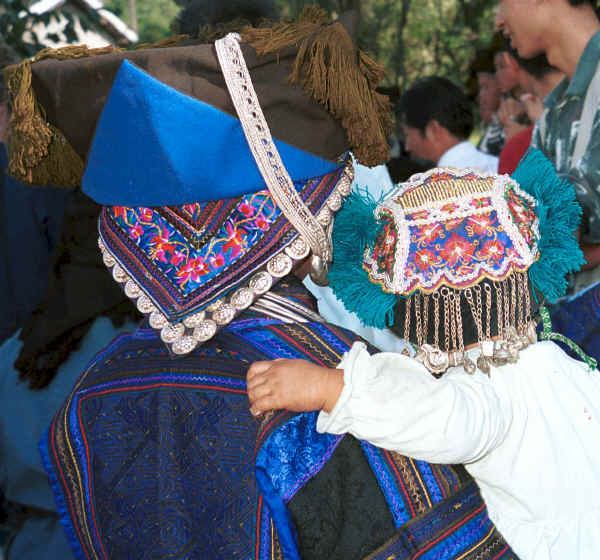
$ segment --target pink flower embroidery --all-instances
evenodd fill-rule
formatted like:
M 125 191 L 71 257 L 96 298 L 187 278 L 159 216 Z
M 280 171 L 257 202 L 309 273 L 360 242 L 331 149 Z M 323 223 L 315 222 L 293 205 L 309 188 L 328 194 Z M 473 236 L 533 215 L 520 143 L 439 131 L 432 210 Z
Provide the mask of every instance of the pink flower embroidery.
M 435 253 L 427 249 L 423 249 L 422 251 L 418 251 L 415 255 L 415 263 L 421 271 L 425 271 L 433 265 L 439 260 Z
M 221 268 L 225 265 L 225 259 L 223 255 L 219 254 L 214 256 L 210 257 L 209 261 L 214 270 Z
M 139 209 L 139 214 L 140 220 L 147 222 L 152 222 L 153 215 L 153 211 L 149 208 L 143 207 Z
M 268 230 L 270 226 L 270 224 L 265 218 L 262 214 L 256 218 L 255 223 L 257 227 L 263 231 L 263 232 Z
M 175 266 L 177 266 L 180 264 L 185 260 L 185 256 L 182 252 L 175 250 L 172 255 L 170 259 L 170 263 Z
M 464 264 L 472 261 L 474 248 L 467 239 L 455 233 L 444 245 L 441 252 L 443 258 L 448 262 L 451 267 L 455 267 L 460 262 Z
M 428 224 L 419 228 L 416 233 L 418 243 L 424 243 L 422 242 L 430 243 L 436 240 L 441 229 L 441 225 L 438 223 L 433 224 Z
M 142 227 L 139 223 L 135 223 L 129 230 L 129 233 L 130 237 L 134 239 L 138 239 L 143 235 L 144 231 Z
M 441 210 L 446 213 L 450 214 L 454 212 L 455 210 L 459 208 L 459 206 L 455 203 L 448 203 L 441 207 Z
M 173 252 L 175 248 L 173 244 L 169 242 L 170 232 L 165 228 L 160 235 L 156 235 L 152 237 L 151 241 L 154 245 L 154 258 L 160 260 L 161 262 L 168 263 L 167 259 L 166 254 Z
M 226 229 L 228 237 L 228 240 L 223 247 L 223 253 L 231 249 L 231 258 L 237 257 L 243 250 L 245 245 L 246 239 L 245 235 L 246 231 L 241 228 L 236 228 L 230 221 L 226 225 Z
M 471 201 L 471 205 L 475 208 L 484 208 L 490 206 L 490 202 L 488 198 L 477 198 L 479 199 L 474 199 Z
M 504 247 L 501 243 L 496 240 L 490 240 L 485 243 L 481 250 L 481 254 L 485 259 L 489 261 L 493 261 L 497 263 L 503 258 L 504 254 Z
M 249 217 L 253 215 L 255 210 L 253 206 L 246 201 L 244 201 L 238 206 L 238 210 L 246 217 Z
M 468 219 L 469 224 L 473 230 L 477 235 L 485 235 L 492 227 L 492 221 L 489 215 L 476 215 L 478 216 L 473 216 Z
M 184 284 L 191 279 L 194 283 L 199 283 L 202 277 L 209 273 L 209 268 L 202 256 L 191 260 L 178 270 L 176 275 L 180 284 Z

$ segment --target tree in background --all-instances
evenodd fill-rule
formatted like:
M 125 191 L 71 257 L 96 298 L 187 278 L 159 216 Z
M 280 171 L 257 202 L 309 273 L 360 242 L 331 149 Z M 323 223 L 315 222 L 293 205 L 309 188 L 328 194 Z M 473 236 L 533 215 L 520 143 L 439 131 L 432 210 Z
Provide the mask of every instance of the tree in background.
M 321 0 L 317 3 L 334 16 L 350 8 L 359 12 L 359 29 L 358 40 L 361 47 L 386 68 L 387 76 L 387 85 L 402 91 L 420 77 L 433 74 L 447 77 L 463 85 L 468 75 L 468 68 L 477 48 L 486 43 L 493 35 L 496 3 L 483 0 Z M 295 17 L 305 5 L 312 4 L 312 0 L 276 0 L 284 17 Z
M 387 86 L 401 92 L 419 77 L 435 74 L 447 77 L 465 86 L 469 65 L 477 48 L 492 37 L 495 3 L 484 0 L 318 0 L 318 4 L 334 16 L 352 8 L 359 16 L 358 41 L 361 47 L 387 69 Z M 141 42 L 154 42 L 171 35 L 171 23 L 180 11 L 191 0 L 104 0 L 105 7 L 114 12 L 131 26 L 130 5 L 134 3 L 137 14 L 137 27 Z M 46 21 L 51 15 L 37 16 L 27 13 L 27 7 L 33 0 L 0 0 L 0 33 L 3 39 L 25 56 L 33 54 L 41 46 L 23 39 L 26 26 L 37 20 Z M 314 4 L 313 0 L 274 0 L 283 18 L 294 18 L 306 4 Z
M 134 4 L 135 6 L 137 30 L 141 43 L 150 43 L 158 41 L 170 35 L 171 34 L 170 25 L 181 9 L 174 0 L 137 0 Z M 130 10 L 130 0 L 104 0 L 104 6 L 120 17 L 124 22 L 133 27 Z

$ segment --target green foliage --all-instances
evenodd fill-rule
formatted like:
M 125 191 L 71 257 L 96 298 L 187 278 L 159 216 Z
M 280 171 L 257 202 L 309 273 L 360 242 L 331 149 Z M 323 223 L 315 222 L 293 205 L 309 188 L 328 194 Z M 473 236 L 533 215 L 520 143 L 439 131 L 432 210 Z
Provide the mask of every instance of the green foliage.
M 172 21 L 179 12 L 181 8 L 177 4 L 175 0 L 136 0 L 137 30 L 140 38 L 140 42 L 155 42 L 168 36 L 171 34 L 170 25 Z M 129 25 L 133 27 L 133 23 L 131 20 L 129 6 L 129 0 L 104 0 L 105 7 L 115 13 Z M 185 0 L 179 0 L 180 3 Z
M 475 54 L 476 49 L 490 39 L 494 30 L 494 17 L 496 5 L 488 0 L 363 0 L 359 2 L 352 0 L 321 0 L 317 3 L 331 14 L 336 15 L 348 9 L 356 9 L 359 14 L 359 27 L 358 40 L 361 47 L 386 68 L 388 86 L 397 87 L 401 92 L 417 78 L 434 74 L 447 77 L 459 84 L 466 85 L 469 65 Z M 315 3 L 310 0 L 275 0 L 284 17 L 295 17 L 305 5 Z

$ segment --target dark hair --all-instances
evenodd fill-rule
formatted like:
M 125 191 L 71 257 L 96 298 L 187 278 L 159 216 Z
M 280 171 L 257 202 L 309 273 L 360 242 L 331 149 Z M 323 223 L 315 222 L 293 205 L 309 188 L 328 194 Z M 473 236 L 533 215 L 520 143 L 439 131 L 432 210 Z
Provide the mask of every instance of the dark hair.
M 515 59 L 518 65 L 526 72 L 538 80 L 542 79 L 552 72 L 559 70 L 550 64 L 545 53 L 544 52 L 531 58 L 524 58 L 519 55 L 517 50 L 510 45 L 510 40 L 504 36 L 504 50 Z
M 178 15 L 172 25 L 174 32 L 182 34 L 186 34 L 196 37 L 201 27 L 212 26 L 239 20 L 251 25 L 256 25 L 265 19 L 275 20 L 279 16 L 272 0 L 192 0 Z
M 558 72 L 558 69 L 550 64 L 545 53 L 542 53 L 532 58 L 526 59 L 513 54 L 519 65 L 523 70 L 538 80 L 542 79 L 552 72 Z
M 488 43 L 476 50 L 475 55 L 469 67 L 470 74 L 474 77 L 479 73 L 495 73 L 494 56 L 505 49 L 503 37 L 500 33 L 496 33 Z
M 449 80 L 443 77 L 433 76 L 419 80 L 403 94 L 399 104 L 398 113 L 405 124 L 424 132 L 427 125 L 430 121 L 435 120 L 457 138 L 466 139 L 471 134 L 474 124 L 473 108 L 472 103 L 463 91 Z
M 5 104 L 8 100 L 8 89 L 4 77 L 3 71 L 5 67 L 18 63 L 20 58 L 16 52 L 9 46 L 4 44 L 0 44 L 0 104 Z
M 500 33 L 496 33 L 491 40 L 476 50 L 475 55 L 469 67 L 469 75 L 466 84 L 466 92 L 471 99 L 476 100 L 479 91 L 478 74 L 495 74 L 495 69 L 494 58 L 497 52 L 503 51 L 503 41 Z

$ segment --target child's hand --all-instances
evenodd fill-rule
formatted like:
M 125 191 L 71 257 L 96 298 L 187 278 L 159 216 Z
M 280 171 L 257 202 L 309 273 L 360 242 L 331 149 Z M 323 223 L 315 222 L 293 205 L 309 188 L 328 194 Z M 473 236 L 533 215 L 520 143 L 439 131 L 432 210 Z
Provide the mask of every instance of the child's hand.
M 279 360 L 256 362 L 249 368 L 247 375 L 247 390 L 251 406 L 250 410 L 253 415 L 257 416 L 269 410 L 286 409 L 299 412 L 325 409 L 326 413 L 331 411 L 337 401 L 343 387 L 343 371 L 319 366 L 304 360 L 277 359 Z

